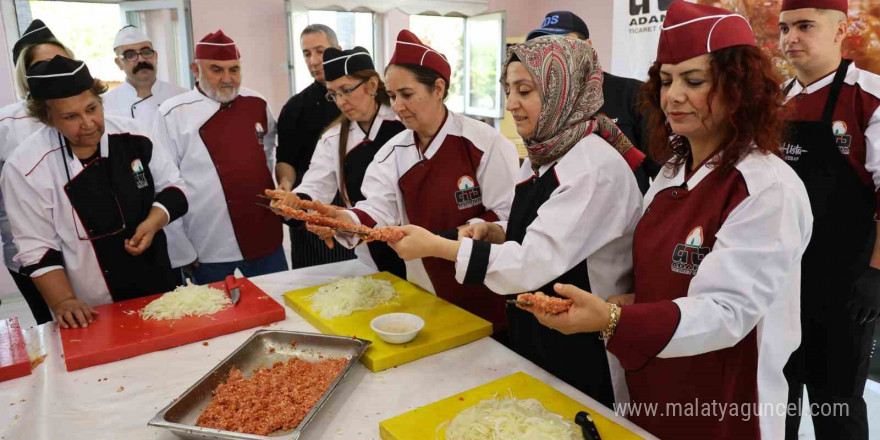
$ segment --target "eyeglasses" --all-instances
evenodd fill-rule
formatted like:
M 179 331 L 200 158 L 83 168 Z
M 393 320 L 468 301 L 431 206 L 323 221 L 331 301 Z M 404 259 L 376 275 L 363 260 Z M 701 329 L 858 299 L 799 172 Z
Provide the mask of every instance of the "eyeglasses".
M 155 51 L 151 48 L 147 47 L 139 50 L 139 51 L 131 49 L 125 51 L 118 57 L 124 59 L 127 61 L 136 61 L 139 55 L 145 59 L 151 59 L 155 55 Z
M 359 83 L 350 89 L 343 88 L 337 93 L 330 91 L 329 90 L 325 96 L 328 102 L 335 102 L 341 97 L 349 99 L 351 94 L 358 88 L 368 80 L 366 78 Z

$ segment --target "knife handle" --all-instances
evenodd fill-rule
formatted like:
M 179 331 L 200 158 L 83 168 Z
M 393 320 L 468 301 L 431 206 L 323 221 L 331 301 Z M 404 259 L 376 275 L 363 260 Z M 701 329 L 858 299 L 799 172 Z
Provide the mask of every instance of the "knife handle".
M 228 275 L 225 280 L 225 284 L 227 289 L 227 291 L 229 291 L 235 288 L 239 288 L 240 286 L 239 282 L 238 281 L 234 275 Z
M 581 426 L 583 434 L 584 440 L 601 440 L 597 429 L 591 417 L 587 412 L 582 411 L 577 413 L 575 419 L 575 423 Z

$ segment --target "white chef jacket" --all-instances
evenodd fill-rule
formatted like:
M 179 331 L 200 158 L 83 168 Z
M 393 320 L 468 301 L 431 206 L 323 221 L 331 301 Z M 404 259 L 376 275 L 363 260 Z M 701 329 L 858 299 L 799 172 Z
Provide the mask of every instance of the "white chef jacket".
M 24 140 L 43 126 L 39 121 L 27 115 L 26 101 L 20 101 L 0 109 L 0 175 L 6 162 L 13 152 Z M 2 192 L 0 192 L 0 234 L 2 238 L 4 262 L 7 268 L 17 272 L 21 266 L 13 260 L 17 252 L 13 239 L 12 230 L 6 213 L 5 204 Z
M 317 144 L 308 169 L 299 185 L 292 191 L 309 195 L 313 199 L 329 205 L 345 182 L 340 181 L 342 176 L 339 173 L 340 160 L 339 155 L 339 140 L 341 124 L 336 124 L 324 133 Z M 368 134 L 363 132 L 359 124 L 354 122 L 351 123 L 347 140 L 346 152 L 350 152 L 366 139 L 375 140 L 385 120 L 397 120 L 397 116 L 389 106 L 381 105 Z M 366 246 L 356 246 L 355 253 L 359 260 L 371 267 L 377 268 Z
M 522 244 L 513 241 L 491 246 L 484 283 L 494 292 L 505 295 L 537 290 L 585 261 L 593 293 L 604 298 L 614 294 L 630 293 L 632 288 L 632 244 L 633 232 L 641 214 L 642 197 L 631 170 L 621 155 L 597 134 L 591 134 L 580 141 L 559 160 L 539 167 L 538 176 L 542 176 L 549 171 L 555 173 L 558 186 L 538 210 L 538 216 L 529 226 Z M 456 280 L 462 284 L 469 268 L 474 241 L 466 237 L 462 242 L 456 259 Z M 535 177 L 530 160 L 526 158 L 520 170 L 519 181 L 525 183 Z M 506 229 L 508 222 L 496 222 Z
M 782 369 L 800 342 L 800 302 L 801 258 L 811 238 L 813 217 L 805 187 L 793 170 L 779 157 L 764 154 L 755 149 L 737 163 L 728 180 L 736 178 L 745 189 L 745 197 L 733 206 L 725 206 L 728 200 L 740 200 L 720 188 L 711 188 L 715 196 L 710 203 L 694 195 L 708 187 L 705 182 L 715 168 L 704 164 L 686 180 L 686 165 L 673 174 L 667 170 L 660 173 L 645 196 L 643 222 L 648 221 L 649 210 L 673 209 L 684 218 L 694 217 L 694 224 L 675 224 L 691 232 L 693 238 L 663 230 L 644 229 L 653 246 L 672 248 L 679 242 L 698 250 L 714 234 L 714 246 L 704 252 L 701 260 L 678 260 L 675 253 L 645 256 L 652 266 L 665 268 L 645 282 L 657 297 L 675 297 L 681 292 L 669 291 L 673 279 L 685 271 L 691 277 L 684 296 L 669 300 L 639 302 L 638 276 L 646 276 L 636 272 L 636 304 L 624 307 L 616 331 L 606 346 L 626 369 L 651 375 L 653 358 L 691 360 L 691 374 L 701 371 L 699 363 L 713 361 L 699 355 L 717 351 L 719 356 L 742 343 L 755 343 L 757 383 L 746 385 L 755 389 L 757 404 L 778 406 L 787 403 L 788 389 Z M 759 422 L 762 438 L 783 438 L 785 415 L 762 413 Z M 647 385 L 654 394 L 662 395 L 665 388 L 679 387 L 685 376 Z M 726 211 L 717 227 L 700 220 Z M 639 225 L 636 232 L 635 249 L 640 250 Z M 652 218 L 648 224 L 660 224 L 663 218 Z M 705 236 L 697 226 L 710 228 Z M 756 332 L 754 340 L 746 339 L 752 332 Z M 631 383 L 629 392 L 636 393 Z
M 200 135 L 200 129 L 221 107 L 220 103 L 207 97 L 195 87 L 192 91 L 167 99 L 160 107 L 153 125 L 151 138 L 155 139 L 157 144 L 167 149 L 172 162 L 177 165 L 187 186 L 189 210 L 183 219 L 184 233 L 195 248 L 200 263 L 215 263 L 239 261 L 243 259 L 228 211 L 223 190 L 212 159 Z M 268 126 L 263 137 L 266 163 L 270 173 L 274 172 L 276 137 L 276 122 L 267 102 L 266 111 Z M 242 87 L 238 95 L 255 97 L 266 100 L 258 93 Z
M 519 161 L 516 149 L 508 139 L 495 129 L 477 120 L 449 111 L 447 118 L 422 156 L 415 144 L 413 130 L 405 130 L 385 144 L 376 154 L 366 173 L 361 190 L 366 199 L 356 204 L 355 208 L 365 213 L 376 221 L 376 227 L 404 225 L 409 224 L 403 194 L 398 182 L 410 169 L 424 159 L 430 160 L 442 146 L 447 136 L 455 136 L 467 139 L 475 147 L 483 152 L 481 160 L 477 167 L 476 177 L 482 188 L 482 203 L 487 211 L 494 211 L 501 220 L 507 220 L 513 199 Z M 428 291 L 435 292 L 434 288 L 421 260 L 406 261 L 408 279 Z M 356 245 L 359 240 L 355 235 L 337 235 L 337 240 L 348 248 Z M 352 211 L 346 211 L 357 225 L 362 223 Z M 468 223 L 484 221 L 479 218 L 472 218 Z
M 81 234 L 85 229 L 78 219 L 64 188 L 68 182 L 67 171 L 72 179 L 84 169 L 79 159 L 63 155 L 58 132 L 53 128 L 44 125 L 38 132 L 27 138 L 8 160 L 0 181 L 11 216 L 10 220 L 19 252 L 14 260 L 23 266 L 37 265 L 50 250 L 62 252 L 64 266 L 47 266 L 34 271 L 30 277 L 35 278 L 54 270 L 64 270 L 78 299 L 92 306 L 110 303 L 112 299 L 91 241 L 79 240 L 78 230 Z M 166 188 L 176 187 L 184 191 L 184 182 L 163 148 L 156 148 L 155 142 L 149 167 L 157 194 Z M 100 157 L 108 157 L 109 134 L 128 133 L 148 137 L 147 133 L 133 119 L 105 116 L 105 130 L 100 142 Z M 152 205 L 169 211 L 157 202 Z
M 143 125 L 147 130 L 151 129 L 160 105 L 167 99 L 187 92 L 187 89 L 157 79 L 151 89 L 151 94 L 145 98 L 139 98 L 136 90 L 127 80 L 114 89 L 107 92 L 102 96 L 105 113 L 118 116 L 133 118 Z

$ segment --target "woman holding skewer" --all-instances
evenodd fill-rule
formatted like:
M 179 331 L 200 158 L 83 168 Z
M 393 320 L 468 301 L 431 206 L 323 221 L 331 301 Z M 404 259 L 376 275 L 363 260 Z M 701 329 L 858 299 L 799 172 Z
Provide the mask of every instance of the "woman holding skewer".
M 351 208 L 356 203 L 364 199 L 361 188 L 367 168 L 380 148 L 389 140 L 405 129 L 392 110 L 384 84 L 375 70 L 372 59 L 365 48 L 357 47 L 344 51 L 333 48 L 326 49 L 323 55 L 328 100 L 335 103 L 342 113 L 326 130 L 319 141 L 309 167 L 300 184 L 292 190 L 301 200 L 313 200 L 328 205 L 338 192 L 346 207 Z M 405 263 L 384 242 L 376 241 L 355 248 L 355 253 L 361 261 L 382 271 L 387 271 L 402 278 L 406 277 Z
M 632 235 L 641 212 L 641 194 L 632 171 L 645 158 L 606 116 L 596 113 L 603 103 L 602 74 L 595 51 L 588 42 L 556 36 L 544 36 L 509 48 L 502 80 L 507 97 L 507 108 L 515 118 L 517 130 L 527 144 L 528 156 L 521 169 L 508 222 L 470 224 L 460 230 L 460 241 L 435 236 L 416 226 L 399 227 L 408 236 L 392 246 L 403 259 L 438 257 L 454 263 L 459 283 L 485 285 L 502 298 L 514 298 L 518 293 L 540 289 L 551 293 L 553 283 L 567 283 L 590 289 L 603 297 L 632 292 Z M 507 309 L 511 349 L 609 407 L 615 400 L 605 348 L 597 333 L 565 335 L 541 325 L 532 314 L 508 304 Z
M 394 111 L 407 129 L 388 141 L 376 154 L 365 175 L 361 189 L 364 198 L 351 209 L 324 208 L 322 213 L 343 222 L 371 227 L 416 224 L 436 233 L 455 238 L 461 225 L 508 219 L 518 163 L 515 147 L 504 136 L 488 125 L 449 111 L 443 102 L 448 93 L 451 68 L 444 56 L 424 44 L 408 30 L 399 33 L 394 54 L 386 71 L 386 86 Z M 435 258 L 408 260 L 406 267 L 408 280 L 493 323 L 497 333 L 505 328 L 504 299 L 481 286 L 462 287 L 455 281 L 455 263 Z M 361 242 L 357 235 L 337 233 L 336 240 L 349 248 Z M 335 235 L 331 229 L 310 226 L 310 230 L 326 238 Z

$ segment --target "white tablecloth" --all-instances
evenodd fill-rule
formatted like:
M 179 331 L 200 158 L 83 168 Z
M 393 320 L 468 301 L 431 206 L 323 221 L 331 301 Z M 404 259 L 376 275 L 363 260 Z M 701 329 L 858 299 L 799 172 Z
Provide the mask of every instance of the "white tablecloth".
M 248 338 L 255 328 L 207 340 L 209 344 L 195 343 L 116 362 L 71 372 L 65 370 L 57 324 L 49 323 L 26 330 L 29 351 L 47 355 L 45 362 L 37 367 L 30 376 L 0 383 L 0 437 L 5 440 L 177 439 L 173 434 L 165 430 L 146 426 L 147 422 L 174 398 L 178 396 Z M 485 338 L 476 342 L 379 373 L 372 373 L 360 364 L 355 366 L 305 432 L 302 439 L 379 439 L 379 422 L 383 420 L 519 371 L 524 371 L 589 407 L 647 438 L 654 438 L 639 428 L 490 338 Z M 282 293 L 324 283 L 341 276 L 365 275 L 373 271 L 356 260 L 252 278 L 253 282 L 283 305 Z M 287 319 L 269 326 L 275 329 L 316 332 L 315 328 L 287 307 Z

